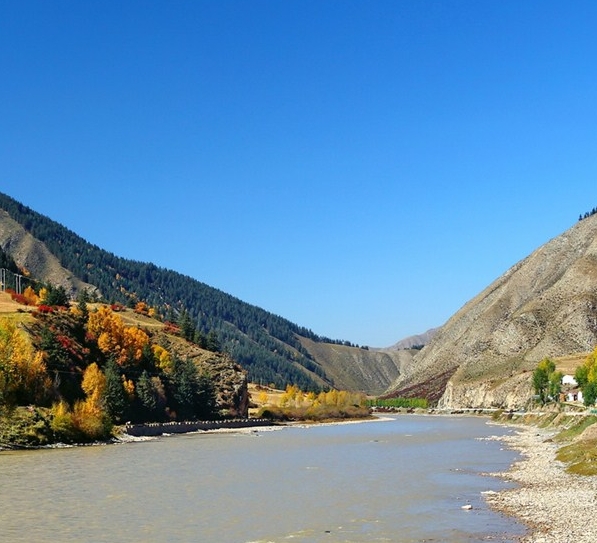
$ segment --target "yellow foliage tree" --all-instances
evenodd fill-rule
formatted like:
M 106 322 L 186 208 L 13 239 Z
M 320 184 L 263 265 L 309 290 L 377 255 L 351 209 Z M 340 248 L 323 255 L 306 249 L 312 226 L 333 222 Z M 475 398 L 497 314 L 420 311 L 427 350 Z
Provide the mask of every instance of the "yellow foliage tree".
M 325 394 L 325 399 L 324 404 L 330 406 L 337 406 L 338 404 L 338 391 L 334 389 L 333 389 L 326 393 Z
M 139 362 L 143 355 L 144 348 L 149 342 L 149 337 L 142 329 L 135 327 L 127 327 L 124 329 L 123 340 L 123 349 L 125 358 L 122 362 L 123 364 L 127 360 L 135 362 Z
M 87 397 L 84 401 L 78 401 L 74 404 L 72 415 L 73 425 L 83 434 L 88 438 L 95 439 L 100 439 L 106 436 L 109 432 L 111 428 L 110 418 L 105 408 L 106 377 L 96 363 L 91 363 L 84 372 L 81 386 Z
M 71 442 L 76 440 L 77 429 L 73 419 L 73 414 L 70 409 L 68 404 L 64 401 L 52 405 L 51 414 L 52 415 L 50 425 L 53 431 L 58 437 L 58 439 Z
M 103 439 L 109 434 L 111 427 L 110 418 L 103 409 L 88 398 L 84 401 L 77 401 L 73 407 L 72 418 L 73 424 L 86 438 L 93 439 Z
M 122 376 L 123 386 L 125 393 L 130 401 L 133 401 L 135 396 L 135 388 L 134 383 L 132 380 L 128 379 L 123 375 Z
M 117 350 L 122 343 L 122 338 L 124 330 L 124 325 L 121 318 L 117 315 L 107 306 L 100 306 L 97 310 L 89 313 L 87 331 L 96 338 L 99 346 L 102 351 L 112 353 Z
M 96 363 L 92 363 L 85 369 L 81 386 L 87 397 L 87 399 L 99 407 L 101 407 L 106 387 L 106 377 Z
M 153 345 L 152 349 L 158 366 L 166 373 L 171 373 L 173 369 L 173 365 L 172 358 L 169 352 L 163 347 L 159 345 Z
M 597 346 L 590 355 L 589 354 L 585 360 L 584 364 L 587 369 L 587 377 L 588 381 L 593 383 L 597 382 Z
M 51 381 L 48 376 L 42 354 L 34 350 L 27 335 L 17 327 L 15 323 L 8 319 L 0 319 L 0 403 L 15 404 L 42 403 L 49 392 L 51 385 Z
M 48 290 L 46 287 L 42 287 L 39 292 L 38 298 L 39 298 L 38 304 L 43 304 L 47 299 L 48 294 Z
M 39 302 L 39 297 L 31 286 L 27 286 L 23 293 L 23 296 L 27 303 L 27 305 L 37 305 Z

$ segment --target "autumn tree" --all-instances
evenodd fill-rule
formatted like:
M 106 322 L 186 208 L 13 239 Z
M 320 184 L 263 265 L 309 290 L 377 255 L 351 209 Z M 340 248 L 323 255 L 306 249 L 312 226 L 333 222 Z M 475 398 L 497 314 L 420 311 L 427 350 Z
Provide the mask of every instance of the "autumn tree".
M 160 370 L 167 374 L 172 373 L 173 369 L 173 364 L 172 357 L 168 350 L 161 346 L 156 344 L 152 346 L 153 353 L 156 361 L 156 364 Z
M 27 286 L 23 292 L 23 297 L 27 304 L 28 305 L 36 306 L 39 302 L 39 297 L 31 286 Z
M 88 400 L 98 407 L 102 407 L 106 385 L 106 378 L 104 374 L 96 363 L 92 363 L 84 371 L 82 383 L 82 388 L 87 397 Z
M 269 401 L 269 397 L 266 391 L 265 390 L 261 390 L 258 396 L 258 403 L 262 405 L 266 405 Z
M 107 356 L 113 356 L 117 363 L 122 366 L 132 363 L 133 364 L 139 363 L 143 356 L 145 347 L 149 342 L 149 335 L 138 327 L 125 326 L 122 318 L 105 305 L 89 315 L 88 326 L 88 332 L 97 339 L 98 348 Z
M 51 382 L 47 374 L 46 367 L 42 354 L 34 350 L 26 334 L 16 326 L 13 321 L 3 318 L 0 322 L 0 404 L 13 405 L 35 403 L 43 403 L 49 395 Z
M 139 314 L 144 315 L 148 315 L 149 309 L 149 308 L 146 302 L 142 301 L 138 301 L 135 306 L 134 311 Z
M 106 387 L 106 378 L 104 374 L 96 363 L 92 363 L 86 369 L 83 375 L 82 388 L 86 395 L 85 400 L 80 400 L 76 401 L 73 410 L 73 422 L 83 435 L 90 439 L 101 439 L 106 437 L 109 433 L 112 426 L 109 414 L 106 409 L 105 397 Z

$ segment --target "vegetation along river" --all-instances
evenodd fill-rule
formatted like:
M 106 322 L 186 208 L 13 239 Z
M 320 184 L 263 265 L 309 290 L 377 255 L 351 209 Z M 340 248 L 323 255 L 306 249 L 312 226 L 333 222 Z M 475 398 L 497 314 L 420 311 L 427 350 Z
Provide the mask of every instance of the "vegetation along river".
M 420 416 L 412 415 L 365 423 L 299 427 L 231 433 L 190 434 L 119 445 L 0 453 L 0 542 L 54 542 L 259 543 L 421 542 L 425 541 L 448 542 L 512 541 L 524 531 L 519 524 L 488 509 L 481 493 L 503 488 L 503 481 L 480 473 L 506 470 L 517 457 L 496 441 L 481 438 L 508 431 L 481 418 Z M 461 509 L 469 503 L 473 510 Z

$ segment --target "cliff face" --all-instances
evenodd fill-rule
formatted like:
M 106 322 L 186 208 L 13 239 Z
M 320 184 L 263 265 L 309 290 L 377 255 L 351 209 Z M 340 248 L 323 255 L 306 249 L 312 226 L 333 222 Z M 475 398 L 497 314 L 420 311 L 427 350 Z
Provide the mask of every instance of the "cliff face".
M 429 345 L 421 351 L 392 387 L 395 394 L 406 393 L 413 396 L 422 391 L 441 374 L 445 376 L 443 387 L 439 387 L 434 398 L 442 407 L 516 407 L 524 405 L 531 393 L 531 371 L 541 359 L 592 350 L 597 342 L 597 215 L 581 221 L 564 233 L 548 242 L 509 270 L 457 312 L 438 332 Z

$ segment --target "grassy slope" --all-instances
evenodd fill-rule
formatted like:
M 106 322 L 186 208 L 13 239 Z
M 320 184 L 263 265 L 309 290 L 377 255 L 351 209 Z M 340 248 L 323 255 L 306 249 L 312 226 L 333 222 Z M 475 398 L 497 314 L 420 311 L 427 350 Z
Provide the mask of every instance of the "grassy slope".
M 22 305 L 12 300 L 11 296 L 4 292 L 0 292 L 0 318 L 10 319 L 19 322 L 24 322 L 22 323 L 32 322 L 34 318 L 30 314 L 34 309 L 34 308 Z
M 573 375 L 578 367 L 582 365 L 587 357 L 590 353 L 586 352 L 584 353 L 579 353 L 571 354 L 566 356 L 554 358 L 553 360 L 556 365 L 556 370 L 561 372 L 565 375 Z
M 301 343 L 317 361 L 328 375 L 332 378 L 337 388 L 347 390 L 359 390 L 367 394 L 376 395 L 383 394 L 397 378 L 404 364 L 412 360 L 412 352 L 407 350 L 397 351 L 385 351 L 369 350 L 343 345 L 315 342 L 306 338 L 300 338 Z

